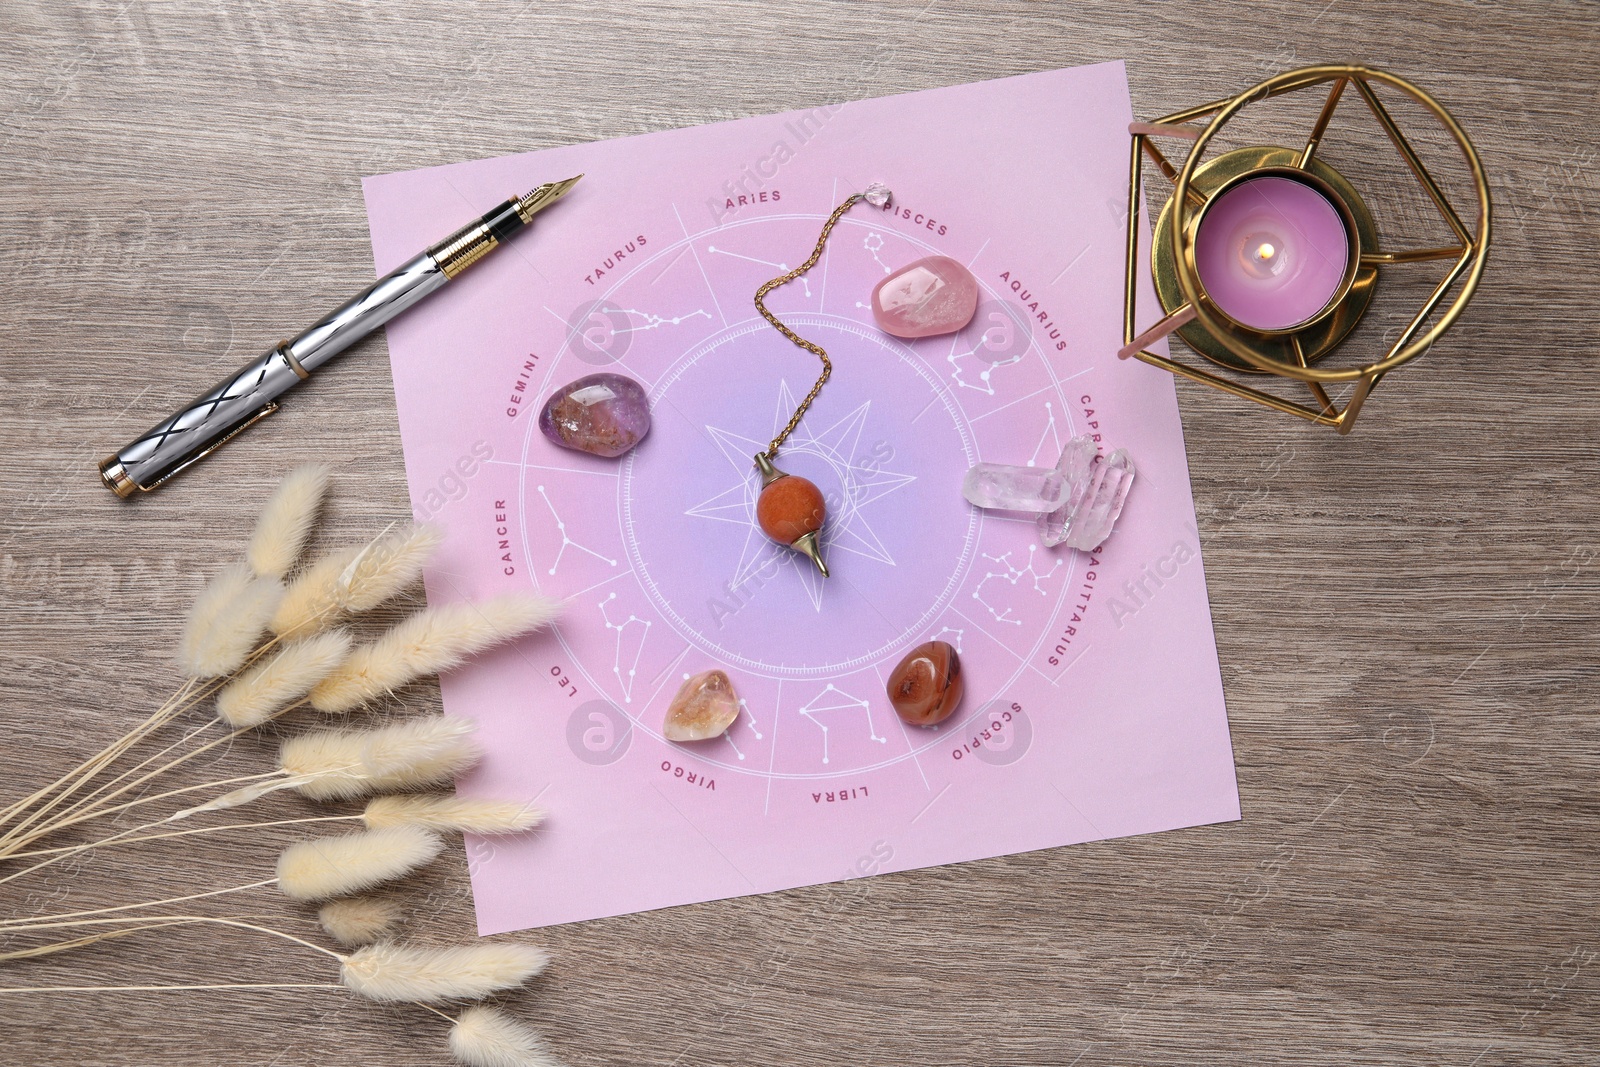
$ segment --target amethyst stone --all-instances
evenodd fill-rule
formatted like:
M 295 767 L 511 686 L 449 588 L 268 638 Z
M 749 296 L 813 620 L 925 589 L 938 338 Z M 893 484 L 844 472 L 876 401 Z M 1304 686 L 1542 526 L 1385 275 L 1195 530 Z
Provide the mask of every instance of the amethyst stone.
M 540 430 L 556 445 L 608 458 L 621 457 L 649 433 L 651 420 L 647 398 L 642 385 L 627 377 L 611 373 L 598 373 L 583 377 L 557 390 L 543 407 L 539 419 Z

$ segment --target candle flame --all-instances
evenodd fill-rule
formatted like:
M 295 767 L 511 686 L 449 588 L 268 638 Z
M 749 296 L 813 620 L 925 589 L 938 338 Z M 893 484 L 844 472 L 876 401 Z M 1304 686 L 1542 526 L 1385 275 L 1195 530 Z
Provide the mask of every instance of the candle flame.
M 1256 250 L 1256 258 L 1263 263 L 1268 263 L 1272 261 L 1276 254 L 1276 248 L 1270 243 L 1262 242 Z

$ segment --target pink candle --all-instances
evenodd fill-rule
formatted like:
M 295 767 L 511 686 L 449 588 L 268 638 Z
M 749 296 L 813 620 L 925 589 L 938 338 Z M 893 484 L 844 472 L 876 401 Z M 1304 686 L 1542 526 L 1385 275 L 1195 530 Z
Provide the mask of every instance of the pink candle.
M 1223 192 L 1206 209 L 1195 237 L 1196 272 L 1207 293 L 1222 311 L 1244 326 L 1265 330 L 1287 330 L 1316 317 L 1340 289 L 1349 260 L 1349 241 L 1342 215 L 1330 200 L 1311 185 L 1285 177 L 1264 176 L 1247 180 Z

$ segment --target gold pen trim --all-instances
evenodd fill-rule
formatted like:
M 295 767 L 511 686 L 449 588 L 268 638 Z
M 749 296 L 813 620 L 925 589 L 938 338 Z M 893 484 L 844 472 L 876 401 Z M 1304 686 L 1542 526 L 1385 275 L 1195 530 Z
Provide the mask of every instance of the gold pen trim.
M 282 339 L 277 346 L 277 352 L 284 360 L 300 380 L 308 380 L 311 376 L 310 372 L 306 370 L 290 349 L 290 342 Z
M 115 455 L 101 461 L 99 469 L 103 481 L 119 498 L 126 499 L 143 488 L 133 481 Z
M 499 242 L 482 221 L 476 221 L 431 248 L 430 252 L 447 278 L 453 279 L 466 269 L 498 246 Z

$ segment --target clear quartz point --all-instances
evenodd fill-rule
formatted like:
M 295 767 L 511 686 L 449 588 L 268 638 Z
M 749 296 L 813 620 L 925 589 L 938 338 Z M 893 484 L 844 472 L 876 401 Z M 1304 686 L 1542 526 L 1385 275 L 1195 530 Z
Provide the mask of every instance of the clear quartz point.
M 963 482 L 963 495 L 971 503 L 980 508 L 1014 510 L 1038 514 L 1056 511 L 1067 499 L 1070 487 L 1075 481 L 1086 482 L 1096 453 L 1095 443 L 1085 436 L 1068 441 L 1055 467 L 1017 466 L 992 463 L 979 463 L 970 469 Z
M 873 182 L 867 186 L 862 195 L 862 199 L 872 206 L 881 208 L 887 206 L 892 198 L 892 192 L 886 185 L 880 182 Z
M 1135 476 L 1135 468 L 1125 449 L 1118 449 L 1107 456 L 1092 459 L 1087 477 L 1073 482 L 1066 498 L 1059 508 L 1038 518 L 1041 541 L 1047 546 L 1063 544 L 1078 550 L 1089 551 L 1103 544 L 1110 535 L 1122 509 Z
M 970 503 L 982 508 L 1027 512 L 1036 515 L 1042 542 L 1048 547 L 1063 544 L 1082 550 L 1094 549 L 1108 538 L 1120 514 L 1136 470 L 1125 449 L 1119 449 L 1102 459 L 1092 438 L 1078 437 L 1067 442 L 1056 465 L 1051 468 L 981 463 L 970 469 L 963 482 L 963 495 Z

